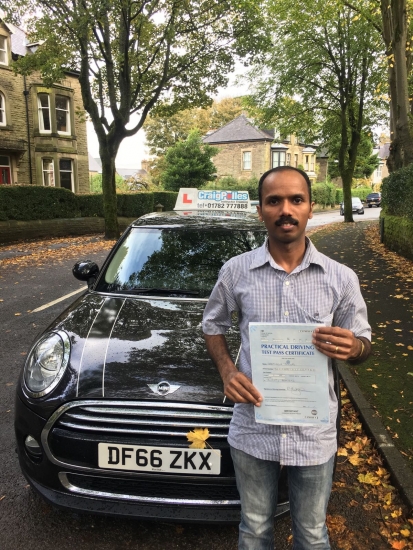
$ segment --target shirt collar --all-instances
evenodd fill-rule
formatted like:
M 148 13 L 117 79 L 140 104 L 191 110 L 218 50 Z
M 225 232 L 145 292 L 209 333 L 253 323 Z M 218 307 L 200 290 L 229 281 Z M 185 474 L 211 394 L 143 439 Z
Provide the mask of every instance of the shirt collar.
M 308 237 L 305 237 L 306 249 L 302 262 L 296 269 L 300 271 L 307 268 L 312 264 L 319 265 L 325 273 L 326 269 L 323 255 L 317 250 Z M 256 253 L 249 269 L 254 269 L 262 266 L 267 263 L 271 264 L 271 261 L 274 265 L 274 261 L 271 256 L 268 249 L 268 236 L 264 243 L 260 248 L 256 249 Z

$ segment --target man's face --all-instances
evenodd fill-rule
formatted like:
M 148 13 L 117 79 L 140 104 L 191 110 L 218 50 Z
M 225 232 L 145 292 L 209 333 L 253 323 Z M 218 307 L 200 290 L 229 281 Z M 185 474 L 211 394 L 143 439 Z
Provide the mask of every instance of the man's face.
M 263 182 L 262 191 L 262 204 L 256 208 L 260 218 L 265 224 L 269 235 L 270 241 L 287 244 L 303 240 L 308 219 L 312 218 L 312 208 L 314 203 L 310 202 L 308 186 L 305 180 L 299 173 L 292 170 L 287 170 L 269 174 Z

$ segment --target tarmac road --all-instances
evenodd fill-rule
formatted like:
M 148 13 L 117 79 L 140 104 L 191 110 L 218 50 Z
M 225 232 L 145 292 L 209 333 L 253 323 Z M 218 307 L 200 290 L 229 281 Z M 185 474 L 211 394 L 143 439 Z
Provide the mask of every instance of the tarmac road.
M 0 545 L 3 550 L 15 550 L 40 546 L 44 550 L 71 550 L 75 547 L 84 550 L 130 548 L 143 550 L 194 549 L 235 550 L 237 545 L 237 529 L 233 526 L 214 527 L 197 525 L 193 526 L 144 522 L 68 514 L 54 509 L 42 501 L 29 487 L 20 472 L 14 450 L 13 407 L 15 388 L 18 374 L 32 341 L 77 295 L 51 305 L 35 313 L 28 313 L 84 286 L 71 276 L 72 260 L 65 260 L 61 264 L 33 267 L 3 267 L 0 272 L 0 311 L 0 496 Z M 291 550 L 291 545 L 287 541 L 290 534 L 290 521 L 288 517 L 276 524 L 277 550 Z M 315 214 L 311 227 L 342 219 L 336 212 Z M 340 495 L 333 496 L 331 506 L 344 515 L 349 503 Z M 379 209 L 373 208 L 357 218 L 378 217 Z M 101 265 L 106 254 L 100 252 L 93 259 Z

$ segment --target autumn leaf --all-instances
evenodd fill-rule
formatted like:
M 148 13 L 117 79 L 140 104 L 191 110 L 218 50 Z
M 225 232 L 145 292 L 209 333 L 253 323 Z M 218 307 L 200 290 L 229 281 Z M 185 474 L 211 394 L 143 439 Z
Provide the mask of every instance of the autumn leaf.
M 388 475 L 387 469 L 379 467 L 376 471 L 376 473 L 379 477 L 383 477 Z
M 391 548 L 397 550 L 403 550 L 407 544 L 406 541 L 393 541 L 392 544 Z
M 410 536 L 410 530 L 406 529 L 402 529 L 401 531 L 400 529 L 400 533 L 406 538 Z
M 390 492 L 388 493 L 386 493 L 383 498 L 384 503 L 388 506 L 390 506 L 392 502 L 392 493 Z M 393 511 L 391 515 L 393 515 L 394 512 Z M 392 516 L 395 517 L 397 516 Z
M 190 448 L 200 449 L 204 449 L 206 446 L 206 439 L 210 437 L 209 431 L 206 427 L 205 429 L 200 428 L 196 428 L 192 431 L 189 431 L 186 435 L 187 439 L 192 442 Z
M 348 459 L 351 464 L 355 466 L 357 466 L 363 463 L 365 460 L 358 455 L 356 454 L 354 454 Z
M 393 510 L 395 511 L 391 512 L 391 516 L 394 518 L 400 517 L 402 515 L 402 511 L 400 507 L 398 510 Z
M 337 456 L 348 456 L 347 450 L 344 448 L 340 447 L 337 452 Z
M 376 389 L 378 389 L 378 386 L 376 384 L 372 384 L 372 387 Z
M 380 479 L 372 474 L 373 473 L 368 473 L 366 474 L 359 474 L 357 480 L 361 483 L 369 484 L 374 485 L 379 485 L 380 483 Z

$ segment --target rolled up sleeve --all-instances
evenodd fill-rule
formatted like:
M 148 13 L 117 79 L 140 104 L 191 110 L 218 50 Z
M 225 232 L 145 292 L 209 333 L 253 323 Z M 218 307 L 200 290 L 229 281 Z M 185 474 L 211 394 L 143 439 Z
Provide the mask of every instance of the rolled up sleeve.
M 228 329 L 232 326 L 232 313 L 238 310 L 238 306 L 234 297 L 233 291 L 232 276 L 230 267 L 228 262 L 222 267 L 216 284 L 211 294 L 204 311 L 202 327 L 205 334 L 210 335 L 216 335 L 225 334 Z

